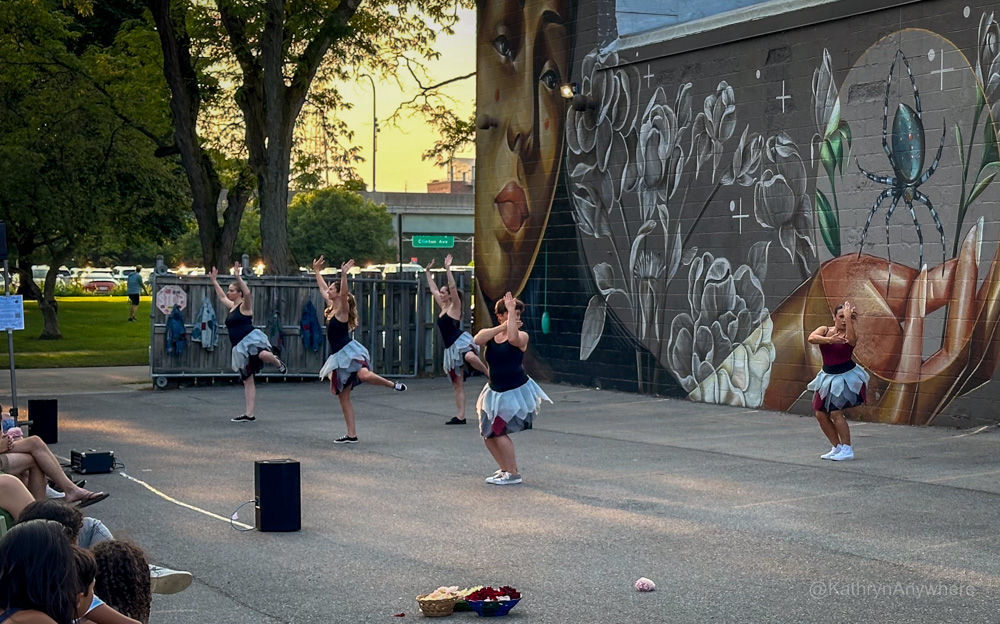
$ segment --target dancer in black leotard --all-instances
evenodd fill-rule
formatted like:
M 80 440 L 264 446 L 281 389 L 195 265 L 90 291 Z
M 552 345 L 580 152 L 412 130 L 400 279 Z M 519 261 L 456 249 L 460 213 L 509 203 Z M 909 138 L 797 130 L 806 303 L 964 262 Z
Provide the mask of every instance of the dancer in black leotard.
M 434 264 L 433 260 L 428 264 L 426 274 L 428 285 L 441 310 L 437 323 L 443 339 L 445 348 L 443 360 L 443 368 L 452 381 L 457 409 L 457 415 L 445 423 L 449 425 L 466 424 L 465 411 L 464 379 L 466 367 L 472 367 L 488 375 L 488 368 L 479 356 L 479 346 L 475 344 L 472 335 L 461 330 L 461 323 L 463 316 L 463 302 L 462 291 L 458 289 L 451 270 L 452 254 L 447 254 L 444 263 L 447 275 L 447 284 L 439 289 L 430 271 Z
M 330 354 L 320 372 L 320 378 L 330 378 L 332 391 L 339 399 L 347 429 L 347 435 L 335 440 L 337 444 L 357 443 L 354 409 L 350 399 L 351 389 L 363 382 L 372 383 L 402 391 L 406 390 L 405 384 L 388 380 L 371 372 L 371 358 L 367 349 L 357 341 L 350 338 L 349 332 L 354 330 L 358 324 L 356 302 L 347 285 L 347 275 L 354 262 L 350 260 L 342 265 L 339 280 L 328 286 L 321 274 L 325 261 L 322 256 L 312 262 L 317 284 L 327 305 L 325 315 Z
M 507 292 L 504 298 L 495 304 L 495 313 L 499 322 L 497 326 L 479 331 L 475 337 L 476 344 L 486 346 L 486 360 L 490 370 L 490 379 L 480 395 L 477 404 L 481 434 L 489 451 L 499 466 L 499 470 L 486 479 L 487 483 L 498 485 L 518 484 L 522 481 L 517 466 L 514 447 L 509 434 L 532 428 L 532 422 L 543 400 L 552 401 L 525 372 L 522 365 L 524 352 L 528 347 L 529 335 L 520 329 L 524 304 Z
M 231 418 L 233 422 L 255 422 L 255 408 L 256 390 L 254 377 L 262 368 L 264 362 L 276 366 L 281 373 L 286 373 L 286 367 L 272 352 L 272 348 L 265 333 L 253 326 L 251 292 L 240 276 L 240 263 L 235 263 L 234 268 L 235 281 L 229 285 L 227 290 L 223 291 L 217 280 L 218 272 L 214 266 L 210 274 L 210 279 L 220 300 L 226 307 L 228 311 L 225 322 L 232 345 L 232 369 L 239 374 L 244 386 L 246 410 L 242 415 Z

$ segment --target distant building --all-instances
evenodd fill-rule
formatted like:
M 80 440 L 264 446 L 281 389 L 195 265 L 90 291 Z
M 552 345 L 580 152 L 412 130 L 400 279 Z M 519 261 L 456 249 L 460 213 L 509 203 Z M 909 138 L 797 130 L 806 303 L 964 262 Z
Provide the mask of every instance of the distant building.
M 427 182 L 427 193 L 435 194 L 450 193 L 448 194 L 474 193 L 475 158 L 455 158 L 448 166 L 448 175 L 446 179 Z

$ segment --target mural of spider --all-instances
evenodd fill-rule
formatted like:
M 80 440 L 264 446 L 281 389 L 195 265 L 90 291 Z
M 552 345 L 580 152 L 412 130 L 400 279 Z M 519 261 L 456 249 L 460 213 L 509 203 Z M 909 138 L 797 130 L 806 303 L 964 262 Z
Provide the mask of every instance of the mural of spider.
M 943 251 L 943 263 L 946 256 L 946 239 L 943 227 L 930 199 L 917 189 L 934 174 L 942 155 L 947 127 L 945 122 L 940 145 L 933 163 L 926 172 L 921 173 L 924 161 L 924 150 L 925 138 L 919 92 L 907 57 L 898 49 L 888 73 L 883 120 L 882 145 L 893 171 L 893 177 L 879 176 L 864 170 L 856 157 L 856 163 L 861 173 L 874 182 L 888 186 L 879 195 L 870 211 L 861 237 L 859 257 L 872 219 L 885 199 L 892 195 L 892 202 L 886 214 L 886 240 L 889 247 L 889 222 L 898 203 L 902 199 L 910 211 L 919 241 L 919 268 L 923 267 L 923 236 L 913 205 L 914 200 L 926 205 L 940 235 Z M 887 143 L 887 129 L 889 98 L 894 68 L 899 58 L 904 62 L 912 86 L 916 110 L 900 101 L 894 116 L 892 128 L 892 150 Z

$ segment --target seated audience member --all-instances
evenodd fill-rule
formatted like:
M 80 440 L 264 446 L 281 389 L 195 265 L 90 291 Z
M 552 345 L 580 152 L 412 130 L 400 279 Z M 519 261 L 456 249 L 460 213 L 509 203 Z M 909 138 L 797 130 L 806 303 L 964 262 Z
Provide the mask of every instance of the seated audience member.
M 5 474 L 0 474 L 0 517 L 4 518 L 8 529 L 12 527 L 18 520 L 23 509 L 35 500 L 22 481 L 16 477 Z
M 79 588 L 78 557 L 74 552 L 80 550 L 68 541 L 64 528 L 58 522 L 36 520 L 17 524 L 0 539 L 0 624 L 73 624 L 80 615 L 79 604 L 89 604 L 90 596 Z
M 40 518 L 58 521 L 65 526 L 74 543 L 84 548 L 91 548 L 100 543 L 115 539 L 107 527 L 99 520 L 89 517 L 84 517 L 77 508 L 52 500 L 32 502 L 22 510 L 20 516 L 23 520 Z M 151 579 L 152 593 L 171 594 L 180 592 L 190 586 L 193 578 L 190 572 L 174 570 L 152 565 L 148 565 L 148 574 Z
M 128 541 L 108 540 L 95 545 L 92 551 L 98 566 L 96 591 L 108 605 L 116 611 L 143 623 L 148 624 L 152 599 L 149 565 L 142 549 Z
M 57 459 L 45 443 L 37 435 L 17 440 L 5 435 L 0 440 L 0 472 L 17 476 L 26 476 L 28 489 L 37 501 L 46 498 L 46 477 L 54 482 L 65 495 L 63 500 L 68 503 L 78 503 L 78 507 L 86 507 L 106 499 L 109 495 L 103 492 L 92 492 L 76 485 L 63 471 Z

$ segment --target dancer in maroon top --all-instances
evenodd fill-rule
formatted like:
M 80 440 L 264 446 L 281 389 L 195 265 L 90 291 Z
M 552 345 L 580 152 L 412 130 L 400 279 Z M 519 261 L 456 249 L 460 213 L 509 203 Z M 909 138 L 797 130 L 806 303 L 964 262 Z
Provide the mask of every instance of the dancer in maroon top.
M 852 360 L 852 354 L 858 338 L 854 324 L 857 319 L 856 310 L 848 301 L 834 309 L 834 325 L 830 327 L 823 326 L 816 329 L 808 338 L 809 343 L 819 345 L 823 360 L 823 368 L 807 388 L 814 391 L 813 406 L 817 420 L 832 446 L 831 450 L 820 458 L 838 461 L 855 459 L 851 445 L 849 427 L 844 415 L 845 410 L 864 404 L 866 399 L 866 387 L 869 377 L 866 371 Z

